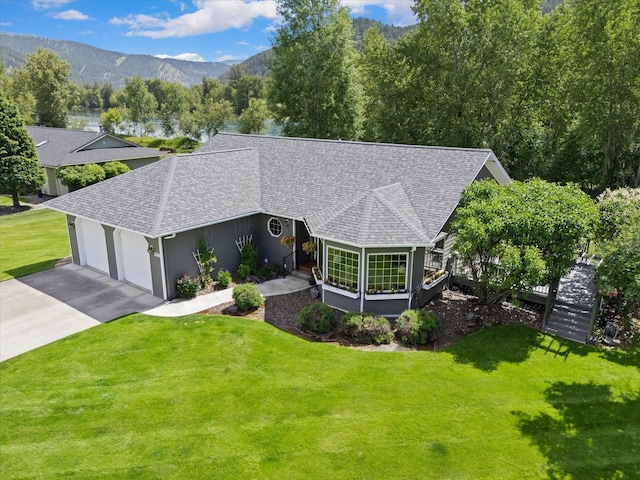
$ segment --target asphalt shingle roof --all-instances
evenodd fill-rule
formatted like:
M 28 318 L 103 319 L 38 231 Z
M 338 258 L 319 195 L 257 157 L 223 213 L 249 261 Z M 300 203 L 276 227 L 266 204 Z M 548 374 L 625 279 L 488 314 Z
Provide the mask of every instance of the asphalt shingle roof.
M 488 161 L 496 161 L 491 150 L 428 147 L 272 137 L 221 133 L 217 135 L 194 154 L 172 157 L 47 202 L 46 206 L 154 237 L 165 235 L 254 213 L 262 212 L 306 221 L 313 235 L 362 246 L 427 245 L 440 233 L 459 202 L 463 189 L 475 179 Z
M 123 161 L 135 159 L 160 158 L 162 153 L 152 149 L 135 145 L 131 143 L 104 133 L 99 133 L 76 130 L 34 126 L 28 126 L 27 129 L 33 138 L 37 147 L 36 149 L 41 165 L 49 167 L 56 167 L 72 165 L 82 165 L 92 163 L 98 163 L 110 161 Z M 120 147 L 95 148 L 96 144 L 106 138 L 119 143 Z
M 212 138 L 200 151 L 253 147 L 258 149 L 261 165 L 262 205 L 265 211 L 308 221 L 313 234 L 360 245 L 413 245 L 427 244 L 439 234 L 459 202 L 463 189 L 474 180 L 490 158 L 495 158 L 490 150 L 398 145 L 246 135 L 222 133 Z M 370 218 L 359 222 L 358 218 L 368 212 Z M 365 209 L 364 198 L 368 198 L 369 206 Z M 379 202 L 374 207 L 371 202 Z
M 179 155 L 145 166 L 46 202 L 45 206 L 71 214 L 95 220 L 108 225 L 133 231 L 152 237 L 157 237 L 255 213 L 261 211 L 260 202 L 259 166 L 256 150 L 245 149 L 228 152 Z M 230 195 L 226 192 L 240 193 Z

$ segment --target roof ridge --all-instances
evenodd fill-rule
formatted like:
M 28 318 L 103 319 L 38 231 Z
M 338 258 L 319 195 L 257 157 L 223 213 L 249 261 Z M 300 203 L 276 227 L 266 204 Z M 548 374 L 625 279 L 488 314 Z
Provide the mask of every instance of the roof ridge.
M 152 232 L 155 233 L 160 229 L 170 194 L 171 186 L 173 182 L 176 169 L 177 169 L 178 157 L 174 156 L 166 160 L 169 164 L 169 169 L 165 178 L 164 188 L 161 194 L 156 217 L 152 227 Z
M 491 152 L 491 148 L 469 147 L 443 146 L 431 145 L 404 144 L 400 143 L 396 144 L 392 143 L 343 140 L 339 139 L 323 139 L 299 137 L 289 137 L 269 135 L 244 134 L 232 132 L 220 132 L 216 135 L 244 137 L 252 137 L 267 140 L 281 140 L 302 141 L 316 143 L 324 143 L 345 144 L 371 146 L 370 145 L 389 147 L 399 147 L 417 149 L 446 150 L 462 151 Z
M 251 150 L 257 150 L 257 147 L 240 147 L 238 148 L 224 149 L 220 150 L 198 151 L 193 151 L 195 152 L 177 154 L 176 157 L 183 157 L 198 156 L 215 154 L 220 153 L 224 153 L 244 151 Z
M 374 202 L 372 197 L 373 196 L 369 195 L 364 198 L 365 203 L 364 206 L 364 210 L 358 236 L 358 243 L 365 243 L 366 239 L 366 233 L 369 230 L 370 220 L 373 213 L 373 206 Z
M 425 229 L 415 209 L 408 196 L 404 187 L 401 182 L 395 182 L 395 183 L 374 189 L 373 193 L 377 199 L 399 219 L 401 223 L 406 226 L 420 238 L 427 240 L 431 239 L 425 239 L 425 232 L 427 237 L 429 234 Z M 414 219 L 407 218 L 403 211 L 399 209 L 382 194 L 385 190 L 390 190 L 395 187 L 399 187 L 404 196 L 403 201 L 410 205 L 412 211 L 415 216 Z M 419 222 L 420 228 L 416 228 L 415 221 Z
M 316 226 L 316 228 L 321 228 L 343 215 L 347 211 L 355 205 L 364 199 L 370 192 L 362 192 L 358 194 L 352 202 L 346 202 L 342 204 L 340 208 L 333 210 L 331 214 L 328 214 L 326 219 L 319 222 Z M 331 211 L 333 209 L 330 207 L 321 210 L 311 217 L 317 217 L 324 214 L 327 210 Z

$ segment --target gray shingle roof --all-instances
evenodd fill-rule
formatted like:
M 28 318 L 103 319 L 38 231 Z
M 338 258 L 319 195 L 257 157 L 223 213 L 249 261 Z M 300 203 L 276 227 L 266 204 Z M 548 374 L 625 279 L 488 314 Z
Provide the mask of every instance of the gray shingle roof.
M 136 145 L 105 133 L 99 133 L 76 130 L 34 126 L 28 126 L 27 129 L 38 146 L 37 151 L 41 165 L 49 167 L 55 167 L 112 161 L 125 161 L 135 159 L 159 158 L 162 153 L 152 149 Z M 109 139 L 109 145 L 117 144 L 119 147 L 95 148 L 98 143 L 105 139 Z
M 427 245 L 440 233 L 459 202 L 463 189 L 477 177 L 485 164 L 498 163 L 491 150 L 426 147 L 226 134 L 218 134 L 195 154 L 173 157 L 50 201 L 44 204 L 56 209 L 155 237 L 258 212 L 280 215 L 306 221 L 313 235 L 362 246 Z
M 78 216 L 92 219 L 108 225 L 133 231 L 152 237 L 157 237 L 255 213 L 261 211 L 260 204 L 259 164 L 256 150 L 246 149 L 228 152 L 180 155 L 165 159 L 46 202 L 45 206 Z
M 485 163 L 495 158 L 491 150 L 414 146 L 259 136 L 222 133 L 212 138 L 200 151 L 253 147 L 258 149 L 261 165 L 262 205 L 265 211 L 308 221 L 313 234 L 361 245 L 388 245 L 427 244 L 439 234 L 459 202 L 463 189 L 475 179 Z M 368 219 L 361 219 L 367 212 L 371 212 Z

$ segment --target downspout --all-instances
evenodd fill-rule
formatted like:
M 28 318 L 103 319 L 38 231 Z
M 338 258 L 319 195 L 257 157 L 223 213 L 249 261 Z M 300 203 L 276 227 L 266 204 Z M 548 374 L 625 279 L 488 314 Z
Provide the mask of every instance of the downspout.
M 360 291 L 360 312 L 364 312 L 364 296 L 365 288 L 360 288 L 360 286 L 365 280 L 365 261 L 366 263 L 365 254 L 365 249 L 366 248 L 362 247 L 361 252 L 362 263 L 361 264 L 361 274 L 359 280 L 359 285 L 358 287 Z
M 297 239 L 295 243 L 294 241 L 293 250 L 293 269 L 297 271 L 297 253 L 296 255 L 297 249 Z M 296 222 L 297 221 L 293 220 L 292 230 L 292 234 L 294 238 L 297 238 L 296 233 Z

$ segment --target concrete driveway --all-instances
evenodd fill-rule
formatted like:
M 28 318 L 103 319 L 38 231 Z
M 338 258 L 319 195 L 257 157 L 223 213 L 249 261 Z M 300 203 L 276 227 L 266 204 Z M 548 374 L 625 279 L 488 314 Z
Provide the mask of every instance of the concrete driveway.
M 132 286 L 117 281 L 89 269 L 70 264 L 17 279 L 0 282 L 0 362 L 78 332 L 131 313 L 148 310 L 161 304 L 163 300 Z

